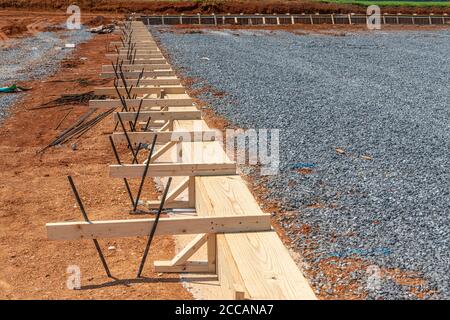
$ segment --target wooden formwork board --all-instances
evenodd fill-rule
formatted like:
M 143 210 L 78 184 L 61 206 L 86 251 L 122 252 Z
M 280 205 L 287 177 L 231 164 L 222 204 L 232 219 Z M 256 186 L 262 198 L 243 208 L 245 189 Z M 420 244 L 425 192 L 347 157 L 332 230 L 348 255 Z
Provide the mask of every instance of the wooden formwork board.
M 245 233 L 232 237 L 227 234 L 217 234 L 217 271 L 221 288 L 222 298 L 233 299 L 240 295 L 248 299 L 316 299 L 315 295 L 278 236 L 274 231 L 259 233 Z M 196 211 L 199 216 L 242 215 L 252 212 L 263 213 L 245 183 L 239 175 L 232 176 L 195 177 L 195 201 Z M 174 121 L 174 129 L 179 130 L 192 130 L 196 127 L 201 127 L 198 123 L 204 121 Z M 191 154 L 184 160 L 193 161 L 198 156 L 197 152 L 192 155 L 194 144 L 184 143 L 182 146 L 183 154 Z M 214 153 L 204 153 L 202 157 L 213 161 L 226 156 L 223 150 L 221 155 L 219 151 Z M 201 123 L 202 131 L 207 127 L 206 123 Z M 209 145 L 216 144 L 220 148 L 218 142 L 210 142 Z
M 144 71 L 142 74 L 143 77 L 155 77 L 170 76 L 174 76 L 176 75 L 175 71 L 171 70 L 157 70 L 153 71 Z M 125 71 L 123 74 L 125 78 L 137 79 L 141 75 L 141 71 L 130 72 Z M 116 78 L 116 74 L 113 72 L 103 72 L 99 75 L 103 78 Z
M 115 132 L 112 134 L 112 138 L 115 143 L 122 144 L 127 144 L 129 140 L 131 143 L 135 145 L 139 143 L 144 144 L 151 144 L 156 134 L 157 138 L 156 143 L 159 145 L 168 143 L 169 142 L 180 142 L 187 143 L 185 142 L 214 141 L 216 138 L 217 132 L 212 130 L 200 132 L 198 131 L 169 131 L 147 132 L 129 132 L 126 134 L 123 132 Z
M 126 82 L 128 86 L 132 86 L 131 85 L 135 86 L 139 83 L 140 86 L 163 86 L 180 85 L 181 81 L 177 78 L 174 76 L 158 76 L 156 77 L 152 77 L 154 78 L 149 77 L 138 80 L 136 76 L 136 78 L 130 78 L 126 79 Z M 123 85 L 123 82 L 120 78 L 118 81 L 119 85 Z
M 201 111 L 199 110 L 185 111 L 187 110 L 175 110 L 173 111 L 140 111 L 139 114 L 136 112 L 119 112 L 114 114 L 114 120 L 117 121 L 119 120 L 117 114 L 120 114 L 121 119 L 124 121 L 135 121 L 137 116 L 137 121 L 146 121 L 150 118 L 153 120 L 162 120 L 166 121 L 181 120 L 201 120 Z
M 151 94 L 186 94 L 186 89 L 181 86 L 169 86 L 167 87 L 137 87 L 129 88 L 127 93 L 126 87 L 118 87 L 117 89 L 113 87 L 95 88 L 94 93 L 99 96 L 104 95 L 118 97 L 117 90 L 123 97 L 128 93 L 132 96 L 134 94 L 138 95 Z
M 236 163 L 157 163 L 151 163 L 149 167 L 147 174 L 148 177 L 155 177 L 196 176 L 228 175 L 232 175 L 236 174 Z M 124 164 L 122 165 L 109 165 L 110 170 L 109 175 L 113 178 L 141 178 L 147 164 Z
M 141 104 L 141 107 L 183 107 L 190 106 L 194 103 L 193 99 L 189 98 L 162 99 L 161 99 L 154 98 L 156 99 L 124 99 L 128 107 L 138 108 Z M 89 108 L 111 108 L 118 107 L 122 106 L 120 99 L 107 99 L 103 100 L 89 100 Z
M 166 63 L 162 64 L 147 64 L 143 65 L 123 64 L 121 69 L 125 72 L 141 72 L 142 70 L 146 71 L 163 70 L 172 70 L 171 65 L 170 65 Z M 102 68 L 102 72 L 106 73 L 107 72 L 114 72 L 114 69 L 112 65 L 103 65 Z
M 109 175 L 114 178 L 141 178 L 147 168 L 147 177 L 174 177 L 181 180 L 168 194 L 168 205 L 195 208 L 197 216 L 189 218 L 161 218 L 156 234 L 198 234 L 195 238 L 171 260 L 154 262 L 157 272 L 212 272 L 218 274 L 222 299 L 316 299 L 315 295 L 278 236 L 271 228 L 270 215 L 263 213 L 244 181 L 237 173 L 236 163 L 229 159 L 219 141 L 205 141 L 203 135 L 206 131 L 209 136 L 215 134 L 200 117 L 200 113 L 190 97 L 182 92 L 182 87 L 176 88 L 171 94 L 169 87 L 164 93 L 164 98 L 159 98 L 163 88 L 137 88 L 132 94 L 145 95 L 146 99 L 126 99 L 127 107 L 145 107 L 136 120 L 136 112 L 121 112 L 124 121 L 148 120 L 151 115 L 153 121 L 167 121 L 160 130 L 173 130 L 158 132 L 162 145 L 151 158 L 149 164 L 111 165 Z M 82 222 L 68 222 L 47 224 L 48 238 L 54 240 L 67 240 L 146 236 L 154 223 L 155 219 L 136 219 L 132 220 Z M 144 71 L 144 79 L 140 79 L 140 85 L 166 85 L 180 84 L 173 70 Z M 146 46 L 153 45 L 154 41 L 142 23 L 133 23 L 136 33 L 133 39 Z M 155 163 L 154 160 L 175 146 L 181 151 L 181 163 Z M 92 100 L 89 107 L 102 108 L 121 107 L 119 99 Z M 150 142 L 155 134 L 150 132 L 130 132 L 131 142 Z M 190 261 L 191 254 L 207 243 L 207 261 Z M 186 133 L 192 139 L 197 133 L 203 137 L 199 141 L 177 143 L 172 136 Z M 137 84 L 140 71 L 123 73 L 128 83 Z M 138 54 L 136 58 L 146 60 L 163 57 L 159 52 L 156 58 L 153 54 Z M 97 89 L 96 94 L 115 95 L 113 88 Z M 113 133 L 113 139 L 117 142 L 124 141 L 125 133 Z M 188 201 L 182 201 L 177 198 L 183 191 L 188 191 Z M 102 78 L 115 78 L 115 72 L 102 72 Z M 111 59 L 128 58 L 127 54 L 109 55 Z M 138 66 L 148 70 L 152 68 L 151 64 L 143 63 Z M 113 70 L 107 66 L 105 70 Z
M 160 59 L 165 57 L 159 52 L 148 52 L 144 54 L 136 54 L 136 56 L 131 57 L 138 60 L 141 59 L 153 59 L 157 58 Z M 129 57 L 127 54 L 120 54 L 115 53 L 111 54 L 107 54 L 106 57 L 114 61 L 118 58 L 121 59 L 125 59 Z
M 274 299 L 278 300 L 301 299 L 316 299 L 312 290 L 274 230 L 269 232 L 255 232 L 236 235 L 227 234 L 219 235 L 217 239 L 218 253 L 217 262 L 219 271 L 218 276 L 224 291 L 228 298 L 233 298 L 236 293 L 236 287 L 244 289 L 246 299 Z M 200 216 L 244 215 L 257 212 L 263 214 L 251 193 L 240 176 L 222 177 L 196 177 L 196 212 Z

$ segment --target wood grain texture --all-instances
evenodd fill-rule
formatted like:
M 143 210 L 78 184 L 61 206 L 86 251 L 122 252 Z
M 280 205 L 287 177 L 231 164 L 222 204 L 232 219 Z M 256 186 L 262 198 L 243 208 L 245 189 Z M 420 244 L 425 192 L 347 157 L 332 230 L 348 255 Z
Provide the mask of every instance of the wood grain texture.
M 154 223 L 154 219 L 130 219 L 128 220 L 110 220 L 86 222 L 72 222 L 50 223 L 46 224 L 47 236 L 49 240 L 70 240 L 91 239 L 144 236 L 148 235 L 150 230 Z M 270 216 L 266 215 L 265 216 L 257 215 L 259 216 L 225 217 L 196 217 L 174 218 L 160 218 L 155 234 L 160 235 L 192 234 L 229 232 L 241 232 L 265 230 L 270 230 Z
M 197 164 L 181 163 L 151 163 L 149 167 L 147 174 L 148 177 L 160 177 L 189 176 L 200 176 L 223 175 L 231 175 L 236 174 L 236 163 L 224 163 L 220 164 L 210 163 Z M 145 164 L 126 164 L 124 165 L 110 165 L 110 177 L 115 178 L 141 178 L 145 168 Z
M 157 136 L 156 144 L 160 145 L 165 144 L 169 142 L 178 142 L 205 141 L 210 141 L 215 139 L 214 135 L 214 131 L 197 132 L 177 131 L 160 131 L 156 132 L 127 132 L 127 135 L 132 144 L 136 144 L 140 143 L 147 144 L 151 144 L 156 134 Z M 113 132 L 112 137 L 113 141 L 118 144 L 124 143 L 128 143 L 125 133 L 121 132 Z
M 201 111 L 197 110 L 189 111 L 180 110 L 178 111 L 140 111 L 138 117 L 138 121 L 147 121 L 150 117 L 152 120 L 162 120 L 166 121 L 171 120 L 192 120 L 201 119 Z M 137 112 L 119 112 L 120 115 L 123 121 L 134 121 L 136 118 Z M 114 114 L 114 120 L 118 122 L 118 118 L 117 114 Z
M 185 94 L 185 88 L 180 86 L 172 86 L 170 87 L 137 87 L 129 88 L 130 95 L 157 94 L 162 90 L 168 94 Z M 112 87 L 106 87 L 104 88 L 95 88 L 94 93 L 98 96 L 106 95 L 111 96 L 118 97 L 116 88 Z M 125 87 L 117 87 L 118 91 L 119 91 L 123 97 L 127 94 Z

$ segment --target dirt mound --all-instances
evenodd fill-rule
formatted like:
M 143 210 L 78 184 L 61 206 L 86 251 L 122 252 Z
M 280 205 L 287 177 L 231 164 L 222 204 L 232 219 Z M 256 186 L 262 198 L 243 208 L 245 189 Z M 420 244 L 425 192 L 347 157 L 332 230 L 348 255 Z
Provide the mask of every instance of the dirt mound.
M 21 35 L 27 32 L 27 28 L 25 25 L 19 24 L 10 24 L 0 29 L 2 33 L 9 37 Z
M 75 2 L 84 10 L 90 12 L 128 13 L 133 12 L 148 14 L 157 13 L 155 14 L 198 13 L 260 13 L 264 14 L 279 13 L 277 14 L 290 13 L 294 14 L 301 13 L 365 13 L 367 7 L 354 5 L 322 3 L 309 0 L 292 1 L 252 0 L 243 1 L 231 0 L 187 1 L 142 1 L 136 0 L 132 1 L 106 0 L 93 1 L 89 0 L 80 0 Z M 65 10 L 72 1 L 62 0 L 0 0 L 0 7 L 47 10 Z M 391 13 L 401 13 L 408 14 L 412 13 L 425 14 L 432 12 L 436 14 L 443 13 L 450 13 L 450 8 L 438 7 L 426 7 L 422 8 L 408 7 L 385 7 L 383 11 Z

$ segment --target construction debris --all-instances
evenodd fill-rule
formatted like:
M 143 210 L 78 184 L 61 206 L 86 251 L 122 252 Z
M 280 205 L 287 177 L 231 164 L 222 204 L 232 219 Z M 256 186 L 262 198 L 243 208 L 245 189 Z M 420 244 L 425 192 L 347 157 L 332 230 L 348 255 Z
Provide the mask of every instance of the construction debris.
M 89 92 L 81 94 L 71 94 L 63 95 L 60 97 L 56 99 L 42 105 L 41 106 L 30 109 L 31 110 L 50 108 L 59 106 L 68 105 L 87 105 L 91 99 L 99 99 L 103 98 L 102 96 L 98 96 L 92 91 Z
M 19 92 L 28 91 L 32 89 L 30 88 L 26 88 L 19 86 L 18 86 L 15 84 L 12 85 L 8 87 L 0 87 L 0 93 L 15 93 Z
M 114 32 L 115 28 L 115 25 L 113 24 L 110 24 L 106 25 L 101 25 L 97 27 L 89 29 L 89 32 L 93 33 L 102 34 L 106 34 Z

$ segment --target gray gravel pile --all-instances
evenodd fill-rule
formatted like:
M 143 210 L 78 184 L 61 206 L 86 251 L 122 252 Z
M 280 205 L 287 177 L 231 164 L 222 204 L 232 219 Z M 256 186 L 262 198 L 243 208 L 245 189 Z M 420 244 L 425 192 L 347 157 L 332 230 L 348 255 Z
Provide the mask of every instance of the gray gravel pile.
M 1 61 L 0 70 L 0 87 L 9 86 L 19 81 L 26 81 L 43 78 L 56 72 L 59 67 L 59 62 L 67 56 L 74 49 L 65 49 L 65 44 L 68 43 L 78 44 L 89 40 L 93 35 L 85 30 L 78 30 L 74 31 L 67 31 L 62 33 L 46 32 L 37 33 L 36 36 L 19 39 L 8 40 L 8 47 L 0 47 L 0 57 Z M 6 116 L 8 111 L 8 107 L 19 100 L 22 94 L 0 94 L 0 119 Z
M 425 293 L 431 290 L 435 294 L 424 294 L 425 298 L 450 298 L 450 175 L 449 162 L 450 128 L 450 34 L 449 30 L 428 32 L 388 32 L 349 34 L 345 36 L 321 35 L 302 36 L 281 32 L 243 31 L 205 31 L 201 34 L 181 34 L 162 29 L 153 30 L 185 76 L 204 79 L 197 86 L 209 84 L 227 94 L 223 99 L 207 93 L 203 96 L 215 111 L 229 119 L 235 125 L 245 128 L 281 128 L 281 165 L 279 174 L 266 178 L 255 176 L 256 181 L 266 184 L 269 191 L 268 198 L 281 200 L 289 214 L 280 219 L 299 252 L 313 252 L 305 256 L 306 270 L 316 291 L 332 294 L 339 284 L 346 286 L 357 283 L 359 292 L 367 292 L 370 299 L 413 298 L 412 289 Z M 369 272 L 365 269 L 350 273 L 332 283 L 317 267 L 321 261 L 337 257 L 336 269 L 345 267 L 346 260 L 358 258 L 380 269 L 393 268 L 415 272 L 426 280 L 426 285 L 418 288 L 400 284 L 389 277 L 383 275 L 375 287 Z M 312 166 L 312 174 L 301 174 L 296 170 L 306 165 Z M 309 233 L 297 231 L 307 225 Z

